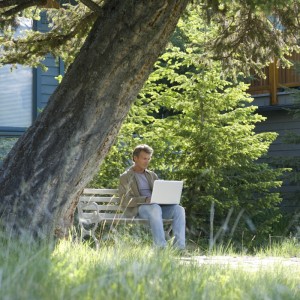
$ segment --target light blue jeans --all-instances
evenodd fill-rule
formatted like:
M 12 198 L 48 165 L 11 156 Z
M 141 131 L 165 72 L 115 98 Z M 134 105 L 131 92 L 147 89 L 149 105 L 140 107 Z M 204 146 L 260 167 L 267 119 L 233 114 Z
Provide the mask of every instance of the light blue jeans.
M 173 219 L 172 225 L 172 229 L 174 236 L 174 247 L 181 249 L 185 249 L 185 228 L 186 224 L 185 219 L 185 211 L 183 207 L 179 205 L 170 205 L 148 204 L 139 205 L 138 214 L 140 218 L 149 219 L 151 230 L 153 237 L 154 245 L 158 247 L 163 248 L 167 246 L 167 242 L 165 238 L 165 234 L 163 224 L 163 219 Z

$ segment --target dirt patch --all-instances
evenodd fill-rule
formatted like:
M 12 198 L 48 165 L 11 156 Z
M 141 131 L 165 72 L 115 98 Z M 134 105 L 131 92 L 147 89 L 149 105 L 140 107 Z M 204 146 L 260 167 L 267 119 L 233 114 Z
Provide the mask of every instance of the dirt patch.
M 291 268 L 300 268 L 300 257 L 285 258 L 283 257 L 265 257 L 243 256 L 236 256 L 238 257 L 230 256 L 194 256 L 192 257 L 182 257 L 181 260 L 182 262 L 191 263 L 195 263 L 201 265 L 217 265 L 226 267 L 239 268 L 244 268 L 248 270 L 253 270 L 253 271 L 264 268 L 274 267 L 281 266 Z

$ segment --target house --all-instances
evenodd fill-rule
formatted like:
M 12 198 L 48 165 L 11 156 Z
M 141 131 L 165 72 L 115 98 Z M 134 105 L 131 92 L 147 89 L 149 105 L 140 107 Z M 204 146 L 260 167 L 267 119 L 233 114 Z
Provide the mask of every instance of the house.
M 286 69 L 276 66 L 278 62 L 274 61 L 270 66 L 265 69 L 266 78 L 257 80 L 252 82 L 249 91 L 254 98 L 253 104 L 258 106 L 258 113 L 268 118 L 265 122 L 257 124 L 256 132 L 276 132 L 280 135 L 272 144 L 269 149 L 268 156 L 268 160 L 272 165 L 280 167 L 286 167 L 293 168 L 293 171 L 286 174 L 281 192 L 284 200 L 281 205 L 282 209 L 286 212 L 296 212 L 300 207 L 300 142 L 285 141 L 286 137 L 290 134 L 296 134 L 300 135 L 300 118 L 295 118 L 295 112 L 299 107 L 297 101 L 300 101 L 300 75 L 295 68 Z M 300 54 L 294 53 L 291 59 L 296 62 L 300 62 Z
M 45 106 L 50 96 L 58 85 L 58 81 L 54 77 L 64 74 L 64 65 L 61 59 L 56 61 L 51 55 L 46 55 L 44 62 L 45 66 L 48 68 L 47 72 L 42 71 L 41 68 L 37 68 L 23 67 L 19 65 L 11 72 L 10 70 L 11 66 L 5 66 L 0 69 L 0 164 L 18 138 L 34 121 L 39 113 Z M 18 29 L 17 34 L 22 34 L 22 30 L 33 28 L 39 31 L 44 32 L 48 30 L 48 22 L 46 16 L 42 15 L 40 21 L 34 21 L 20 17 L 20 23 Z

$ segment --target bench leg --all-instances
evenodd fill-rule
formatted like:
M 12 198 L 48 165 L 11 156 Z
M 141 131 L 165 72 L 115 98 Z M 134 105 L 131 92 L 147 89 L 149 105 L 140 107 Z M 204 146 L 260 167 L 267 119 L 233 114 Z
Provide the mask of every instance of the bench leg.
M 172 225 L 171 225 L 165 230 L 165 234 L 166 240 L 169 240 L 171 237 Z
M 94 228 L 90 230 L 86 230 L 85 228 L 81 227 L 81 242 L 83 242 L 83 238 L 86 236 L 88 236 L 92 237 L 95 243 L 97 251 L 99 248 L 99 241 L 96 237 L 95 233 L 95 229 Z

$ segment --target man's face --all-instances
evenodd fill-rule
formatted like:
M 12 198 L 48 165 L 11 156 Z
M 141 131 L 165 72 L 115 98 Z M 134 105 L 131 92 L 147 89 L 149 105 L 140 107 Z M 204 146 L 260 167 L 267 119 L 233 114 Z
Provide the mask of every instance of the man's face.
M 151 159 L 151 154 L 146 153 L 145 151 L 141 151 L 139 155 L 140 156 L 134 156 L 134 159 L 135 165 L 139 170 L 143 170 L 147 169 L 148 166 Z

